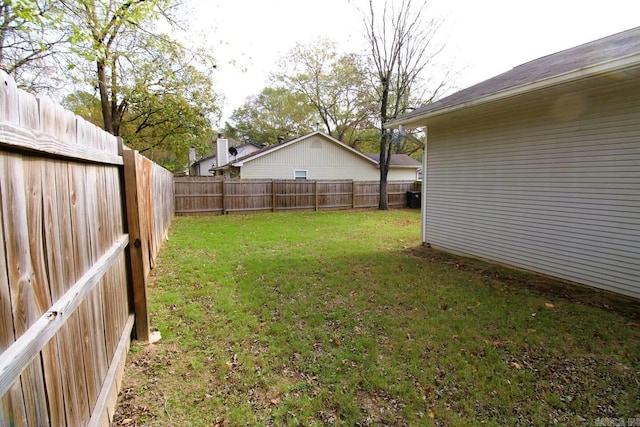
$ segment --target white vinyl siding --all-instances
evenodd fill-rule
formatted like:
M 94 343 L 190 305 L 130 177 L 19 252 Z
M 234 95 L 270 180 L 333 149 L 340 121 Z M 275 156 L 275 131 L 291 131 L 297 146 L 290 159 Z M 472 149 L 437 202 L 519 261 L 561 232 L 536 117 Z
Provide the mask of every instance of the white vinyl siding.
M 241 179 L 293 179 L 296 170 L 306 170 L 308 178 L 316 180 L 347 179 L 362 181 L 378 181 L 380 177 L 380 170 L 374 162 L 352 152 L 320 135 L 313 136 L 246 162 L 241 169 Z M 391 168 L 387 180 L 416 180 L 416 168 Z
M 372 180 L 379 179 L 379 169 L 371 162 L 354 154 L 318 135 L 314 136 L 247 162 L 242 166 L 241 173 L 243 179 L 291 179 L 295 170 L 305 169 L 313 179 L 353 179 Z
M 640 298 L 640 95 L 640 85 L 636 82 L 579 93 L 574 99 L 579 105 L 565 114 L 557 109 L 558 97 L 540 97 L 501 108 L 499 104 L 483 110 L 483 114 L 459 114 L 456 119 L 428 124 L 428 143 L 426 203 L 426 241 L 434 246 L 500 262 Z

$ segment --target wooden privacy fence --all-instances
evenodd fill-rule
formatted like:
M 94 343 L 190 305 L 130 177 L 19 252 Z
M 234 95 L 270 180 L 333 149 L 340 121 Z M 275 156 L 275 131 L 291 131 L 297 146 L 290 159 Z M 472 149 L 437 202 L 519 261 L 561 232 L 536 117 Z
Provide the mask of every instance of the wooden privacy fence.
M 170 173 L 123 146 L 120 141 L 45 98 L 36 98 L 18 89 L 11 78 L 0 71 L 0 241 L 0 426 L 87 426 L 108 425 L 112 418 L 132 329 L 140 339 L 148 340 L 149 330 L 146 303 L 146 276 L 173 216 L 173 178 Z
M 176 215 L 203 215 L 268 211 L 317 210 L 328 210 L 370 208 L 379 207 L 379 182 L 375 181 L 334 180 L 328 181 L 296 180 L 226 180 L 213 177 L 175 177 L 175 203 Z M 389 181 L 388 186 L 388 207 L 403 207 L 407 205 L 406 191 L 418 190 L 418 183 L 414 181 Z

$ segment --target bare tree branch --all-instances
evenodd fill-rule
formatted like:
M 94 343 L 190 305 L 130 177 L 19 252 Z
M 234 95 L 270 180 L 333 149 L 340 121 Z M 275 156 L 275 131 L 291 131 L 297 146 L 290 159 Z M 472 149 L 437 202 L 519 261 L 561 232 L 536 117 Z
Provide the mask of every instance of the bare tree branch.
M 379 98 L 380 152 L 380 209 L 387 209 L 387 179 L 392 151 L 391 140 L 384 127 L 386 123 L 404 113 L 412 102 L 412 91 L 419 91 L 425 76 L 434 60 L 443 52 L 444 45 L 437 45 L 436 35 L 441 25 L 441 20 L 428 16 L 427 0 L 369 0 L 363 19 L 366 35 L 370 48 L 371 60 L 376 77 L 373 81 Z M 429 99 L 433 99 L 445 85 L 444 81 L 435 86 Z

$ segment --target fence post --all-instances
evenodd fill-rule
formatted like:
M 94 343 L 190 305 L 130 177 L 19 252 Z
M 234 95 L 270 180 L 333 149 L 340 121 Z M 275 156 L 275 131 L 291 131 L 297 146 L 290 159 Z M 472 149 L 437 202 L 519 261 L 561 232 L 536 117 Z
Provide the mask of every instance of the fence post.
M 351 180 L 352 188 L 352 209 L 355 209 L 356 207 L 356 188 L 355 181 L 353 180 Z
M 315 202 L 315 211 L 317 211 L 319 210 L 318 203 L 318 181 L 315 181 L 314 184 Z
M 147 296 L 147 286 L 145 262 L 148 263 L 148 243 L 142 235 L 144 210 L 140 203 L 138 184 L 138 152 L 133 150 L 124 150 L 123 154 L 124 168 L 124 178 L 127 222 L 129 237 L 129 244 L 130 264 L 135 321 L 135 328 L 136 338 L 141 341 L 149 341 L 150 335 Z
M 226 186 L 226 178 L 223 174 L 222 187 L 222 214 L 225 215 L 227 214 L 226 203 L 226 192 L 225 194 Z
M 276 204 L 277 200 L 276 191 L 276 187 L 277 187 L 274 179 L 272 179 L 272 212 L 275 212 L 276 210 Z

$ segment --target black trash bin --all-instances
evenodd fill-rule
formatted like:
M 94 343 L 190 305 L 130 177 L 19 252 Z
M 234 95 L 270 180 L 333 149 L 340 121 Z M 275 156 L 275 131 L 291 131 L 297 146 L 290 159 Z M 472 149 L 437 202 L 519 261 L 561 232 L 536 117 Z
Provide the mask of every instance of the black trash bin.
M 421 207 L 421 192 L 419 191 L 408 191 L 406 192 L 407 200 L 407 207 L 420 209 Z

